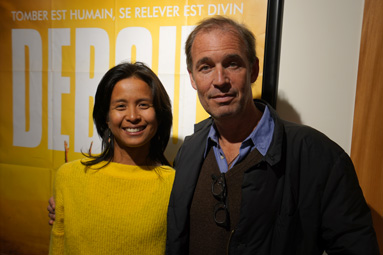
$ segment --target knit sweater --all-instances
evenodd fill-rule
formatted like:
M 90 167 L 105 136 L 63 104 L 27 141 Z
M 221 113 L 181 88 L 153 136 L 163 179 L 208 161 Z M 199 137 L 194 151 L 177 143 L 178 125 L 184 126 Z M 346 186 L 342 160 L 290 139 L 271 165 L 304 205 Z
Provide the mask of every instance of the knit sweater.
M 166 166 L 154 167 L 147 169 L 137 166 L 112 163 L 102 169 L 96 169 L 107 162 L 101 163 L 85 171 L 85 167 L 78 160 L 62 165 L 57 172 L 54 189 L 54 195 L 56 203 L 56 219 L 51 232 L 50 254 L 119 254 L 164 254 L 166 241 L 166 217 L 170 193 L 176 172 L 170 167 Z

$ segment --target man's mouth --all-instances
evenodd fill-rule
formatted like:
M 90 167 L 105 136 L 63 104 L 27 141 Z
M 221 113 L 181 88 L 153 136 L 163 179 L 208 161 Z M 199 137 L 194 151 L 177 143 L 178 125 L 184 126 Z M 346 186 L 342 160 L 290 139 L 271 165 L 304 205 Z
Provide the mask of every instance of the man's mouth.
M 211 96 L 211 99 L 215 100 L 214 101 L 223 103 L 229 101 L 231 101 L 234 97 L 234 95 L 230 94 L 221 94 L 217 95 Z

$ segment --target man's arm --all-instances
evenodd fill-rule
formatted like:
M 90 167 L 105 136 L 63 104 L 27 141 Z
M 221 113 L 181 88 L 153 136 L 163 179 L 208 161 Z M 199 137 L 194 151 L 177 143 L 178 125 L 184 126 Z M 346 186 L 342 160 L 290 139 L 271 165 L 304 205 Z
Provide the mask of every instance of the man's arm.
M 372 222 L 370 211 L 364 198 L 358 182 L 357 177 L 351 160 L 345 153 L 339 157 L 332 170 L 329 177 L 324 191 L 322 203 L 322 231 L 325 242 L 326 252 L 329 254 L 367 254 L 372 255 L 379 254 L 377 241 Z
M 48 200 L 49 204 L 47 208 L 47 209 L 49 213 L 48 215 L 50 219 L 49 222 L 50 225 L 54 225 L 53 224 L 55 220 L 55 202 L 53 196 Z
M 64 209 L 62 189 L 63 184 L 61 178 L 56 178 L 54 190 L 53 189 L 54 199 L 53 197 L 49 199 L 49 203 L 48 210 L 50 211 L 49 216 L 52 219 L 48 222 L 53 224 L 51 232 L 49 250 L 49 255 L 56 255 L 65 254 L 66 246 L 65 247 L 64 228 Z

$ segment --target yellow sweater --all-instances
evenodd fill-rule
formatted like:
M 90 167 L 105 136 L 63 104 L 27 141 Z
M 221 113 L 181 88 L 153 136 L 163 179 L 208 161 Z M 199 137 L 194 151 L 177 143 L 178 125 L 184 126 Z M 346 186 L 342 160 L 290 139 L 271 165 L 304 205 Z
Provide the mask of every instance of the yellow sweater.
M 151 254 L 164 254 L 166 241 L 166 217 L 169 198 L 175 174 L 175 170 L 168 166 L 154 167 L 148 171 L 138 166 L 125 165 L 116 163 L 111 163 L 106 167 L 99 170 L 90 169 L 85 172 L 85 168 L 78 160 L 62 165 L 56 174 L 54 194 L 56 203 L 56 220 L 51 231 L 50 254 L 87 254 L 91 255 L 134 254 L 140 255 Z

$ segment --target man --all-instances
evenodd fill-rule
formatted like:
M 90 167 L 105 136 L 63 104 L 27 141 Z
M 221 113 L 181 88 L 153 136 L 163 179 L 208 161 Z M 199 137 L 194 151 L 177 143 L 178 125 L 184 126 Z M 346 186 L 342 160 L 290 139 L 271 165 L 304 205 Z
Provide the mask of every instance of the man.
M 258 61 L 255 54 L 255 41 L 251 31 L 229 19 L 218 17 L 208 19 L 199 24 L 190 35 L 186 43 L 187 65 L 192 85 L 197 91 L 201 104 L 211 117 L 195 126 L 194 134 L 186 138 L 177 155 L 174 165 L 177 171 L 168 209 L 167 254 L 286 254 L 319 255 L 325 251 L 329 254 L 378 254 L 378 247 L 369 209 L 364 199 L 350 158 L 340 147 L 316 130 L 281 120 L 270 106 L 259 100 L 252 100 L 251 84 L 258 77 Z
M 247 28 L 229 19 L 219 17 L 208 19 L 199 24 L 190 35 L 186 44 L 187 65 L 192 85 L 197 91 L 201 104 L 212 117 L 195 126 L 195 134 L 186 138 L 177 155 L 174 165 L 177 171 L 168 209 L 167 254 L 281 254 L 321 255 L 324 250 L 329 254 L 379 254 L 369 209 L 364 199 L 350 158 L 340 147 L 316 130 L 281 120 L 273 109 L 263 101 L 252 99 L 251 85 L 258 77 L 258 61 L 256 57 L 254 36 Z

